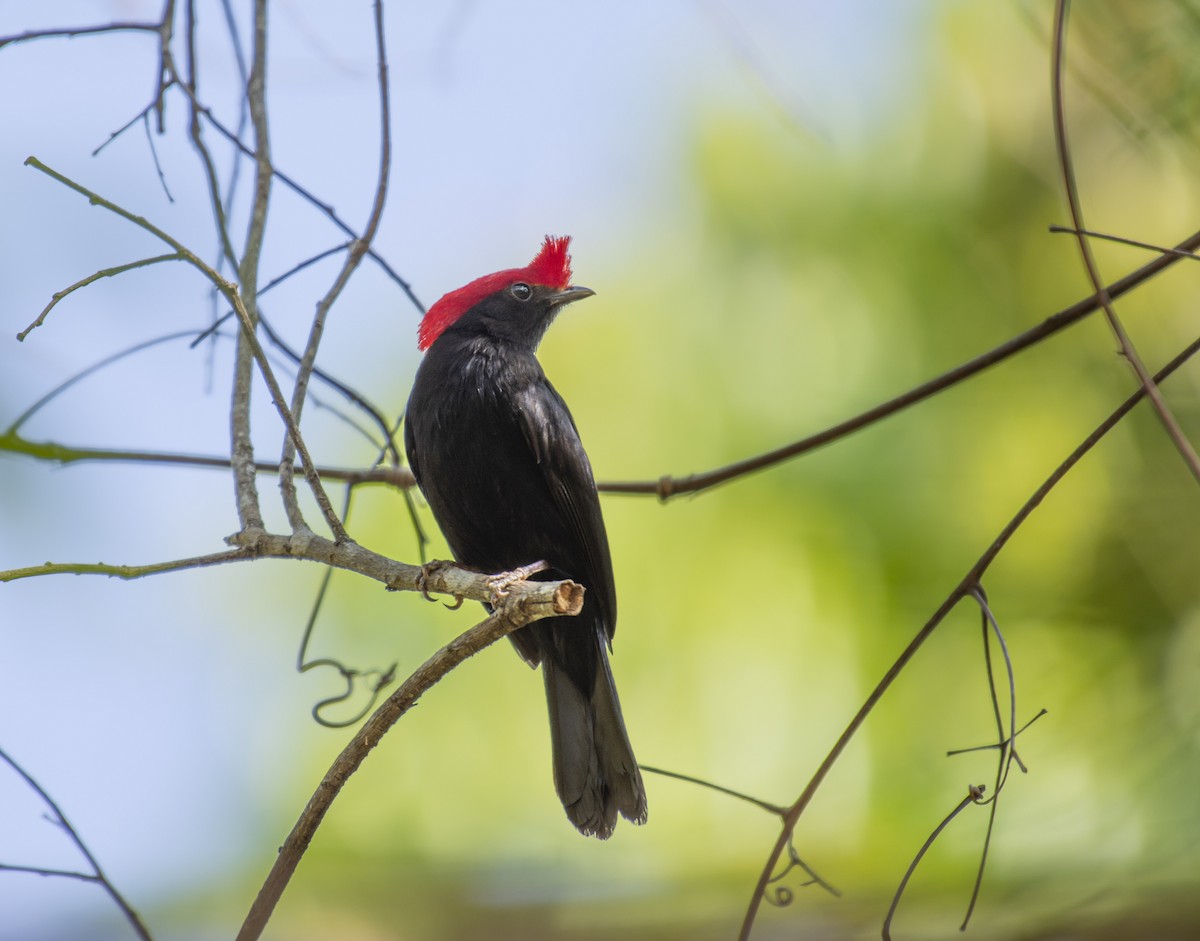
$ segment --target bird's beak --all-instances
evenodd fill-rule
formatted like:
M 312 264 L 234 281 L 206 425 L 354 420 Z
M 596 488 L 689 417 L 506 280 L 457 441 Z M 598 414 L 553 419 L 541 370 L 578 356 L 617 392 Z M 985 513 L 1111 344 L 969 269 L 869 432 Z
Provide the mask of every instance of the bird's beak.
M 559 292 L 551 295 L 550 294 L 549 299 L 551 306 L 558 306 L 567 304 L 582 299 L 592 296 L 596 293 L 592 289 L 580 286 L 570 286 Z

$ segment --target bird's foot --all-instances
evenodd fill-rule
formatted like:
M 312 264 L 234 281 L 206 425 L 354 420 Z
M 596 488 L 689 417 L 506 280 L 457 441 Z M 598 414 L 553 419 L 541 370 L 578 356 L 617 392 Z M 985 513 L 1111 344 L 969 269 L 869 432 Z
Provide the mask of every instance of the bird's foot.
M 503 573 L 495 575 L 488 579 L 488 587 L 491 592 L 493 605 L 497 605 L 507 596 L 509 587 L 551 567 L 545 560 L 540 560 Z
M 420 593 L 427 601 L 434 602 L 438 600 L 430 594 L 428 585 L 429 581 L 434 575 L 453 564 L 443 560 L 433 560 L 420 567 L 417 577 L 417 588 Z M 455 595 L 455 602 L 451 605 L 445 605 L 453 611 L 462 606 L 464 600 L 462 596 Z

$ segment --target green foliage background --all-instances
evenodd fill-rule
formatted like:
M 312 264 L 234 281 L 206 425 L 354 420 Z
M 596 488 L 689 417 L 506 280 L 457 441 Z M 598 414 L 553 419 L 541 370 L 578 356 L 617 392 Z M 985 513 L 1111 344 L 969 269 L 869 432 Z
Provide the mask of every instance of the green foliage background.
M 636 234 L 636 264 L 552 330 L 542 360 L 573 408 L 601 479 L 647 478 L 714 467 L 823 428 L 993 346 L 1088 292 L 1073 242 L 1046 229 L 1065 220 L 1052 152 L 1044 26 L 999 6 L 950 7 L 920 109 L 899 113 L 860 150 L 832 149 L 792 123 L 755 123 L 719 107 L 698 106 L 694 148 L 681 185 L 695 200 Z M 614 665 L 640 760 L 787 804 L 796 795 L 876 679 L 1042 479 L 1134 386 L 1105 325 L 1095 317 L 957 389 L 820 452 L 692 499 L 605 498 L 622 605 Z M 974 937 L 1189 937 L 1199 928 L 1200 584 L 1196 577 L 1197 490 L 1150 412 L 1140 407 L 1054 492 L 995 565 L 985 584 L 1014 658 L 1020 723 L 1049 710 L 1018 742 L 1029 775 L 1014 774 L 1001 803 Z M 540 680 L 500 648 L 465 666 L 404 721 L 346 792 L 304 865 L 283 918 L 293 937 L 393 937 L 395 910 L 408 912 L 401 937 L 730 937 L 776 831 L 772 819 L 753 807 L 684 783 L 650 776 L 651 825 L 640 831 L 625 825 L 609 845 L 578 840 L 563 823 L 551 789 Z M 976 613 L 964 608 L 950 618 L 889 695 L 806 814 L 797 843 L 804 858 L 846 894 L 840 901 L 808 887 L 790 910 L 762 912 L 759 936 L 873 936 L 908 860 L 971 783 L 993 782 L 994 754 L 944 755 L 993 738 Z M 1082 37 L 1071 103 L 1072 138 L 1086 212 L 1095 228 L 1158 241 L 1180 239 L 1196 225 L 1194 109 L 1155 110 L 1192 86 L 1140 73 L 1104 52 L 1121 20 Z M 972 809 L 945 832 L 916 875 L 895 926 L 903 937 L 956 937 L 982 847 L 986 814 Z M 478 614 L 347 589 L 337 602 L 338 646 L 414 662 Z M 1182 265 L 1118 305 L 1149 365 L 1163 362 L 1195 332 L 1193 266 Z M 357 535 L 403 554 L 404 510 L 392 494 L 359 497 Z M 1138 24 L 1188 74 L 1194 27 L 1181 4 L 1175 21 Z M 318 753 L 264 817 L 264 833 L 280 833 L 329 757 Z M 1187 428 L 1199 428 L 1193 367 L 1169 382 L 1168 397 Z M 1134 249 L 1098 245 L 1102 269 L 1112 279 L 1147 260 Z M 1123 87 L 1118 108 L 1104 85 Z M 406 629 L 389 631 L 401 607 Z

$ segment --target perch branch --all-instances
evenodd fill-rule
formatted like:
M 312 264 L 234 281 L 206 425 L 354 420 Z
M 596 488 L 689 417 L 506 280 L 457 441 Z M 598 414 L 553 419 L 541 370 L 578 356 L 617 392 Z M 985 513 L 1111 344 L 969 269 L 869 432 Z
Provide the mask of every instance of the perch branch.
M 313 562 L 353 572 L 380 582 L 389 590 L 432 592 L 496 605 L 495 574 L 478 573 L 447 562 L 424 568 L 388 558 L 365 548 L 352 540 L 337 542 L 312 533 L 291 535 L 240 532 L 225 539 L 232 548 L 212 554 L 140 565 L 125 565 L 101 563 L 52 563 L 0 571 L 0 583 L 35 577 L 64 574 L 101 575 L 129 580 L 170 572 L 262 559 L 293 559 Z M 573 581 L 518 581 L 506 590 L 533 619 L 565 613 L 576 603 L 582 604 L 583 588 Z

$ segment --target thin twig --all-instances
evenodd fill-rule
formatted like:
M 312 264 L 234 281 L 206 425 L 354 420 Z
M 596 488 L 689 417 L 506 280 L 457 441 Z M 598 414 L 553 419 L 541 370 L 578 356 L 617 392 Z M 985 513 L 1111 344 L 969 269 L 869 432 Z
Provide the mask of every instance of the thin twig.
M 357 723 L 373 708 L 382 689 L 393 681 L 399 662 L 394 662 L 385 669 L 358 670 L 332 657 L 319 657 L 308 661 L 308 648 L 313 636 L 320 613 L 335 571 L 332 567 L 326 567 L 319 582 L 317 593 L 304 628 L 296 659 L 296 670 L 300 675 L 318 667 L 331 667 L 339 673 L 346 685 L 342 693 L 325 697 L 313 705 L 311 714 L 315 722 L 328 728 L 343 728 Z M 346 702 L 354 694 L 356 678 L 374 676 L 375 680 L 369 699 L 354 714 L 339 720 L 328 719 L 324 714 L 327 708 Z M 349 484 L 346 489 L 341 513 L 342 519 L 348 521 L 355 487 Z
M 23 342 L 28 335 L 36 328 L 42 326 L 47 316 L 58 303 L 70 294 L 103 278 L 111 277 L 131 270 L 169 261 L 181 261 L 185 259 L 178 251 L 140 260 L 100 270 L 53 294 L 50 301 L 32 323 L 16 335 L 16 339 Z
M 693 776 L 643 764 L 639 764 L 639 768 L 646 772 L 698 785 L 752 804 L 774 815 L 782 818 L 787 812 L 787 807 L 770 803 L 766 801 L 721 785 Z
M 187 7 L 186 80 L 185 86 L 188 92 L 189 112 L 188 134 L 194 150 L 200 159 L 206 182 L 217 235 L 219 254 L 218 270 L 223 270 L 222 265 L 227 262 L 233 270 L 238 270 L 240 264 L 229 231 L 228 220 L 231 203 L 223 199 L 219 177 L 211 154 L 203 138 L 202 127 L 195 105 L 198 84 L 197 65 L 195 50 L 195 24 L 193 3 L 189 0 Z
M 1011 764 L 1015 761 L 1024 773 L 1027 769 L 1019 758 L 1015 748 L 1017 707 L 1014 669 L 1003 634 L 988 601 L 983 585 L 976 585 L 970 593 L 981 609 L 983 646 L 988 687 L 997 734 L 998 759 L 995 783 L 991 797 L 985 799 L 981 788 L 976 804 L 989 804 L 988 819 L 972 890 L 964 918 L 959 929 L 964 930 L 969 923 L 980 896 L 997 815 L 999 798 L 1006 785 Z M 1009 717 L 1007 734 L 997 691 L 990 639 L 993 631 L 1001 648 L 1009 686 Z
M 16 434 L 20 427 L 42 408 L 72 386 L 112 364 L 154 346 L 184 338 L 196 338 L 197 331 L 181 331 L 141 342 L 112 354 L 72 375 L 42 396 L 17 417 L 0 437 L 9 439 L 10 449 L 33 454 L 22 446 L 22 441 Z M 314 369 L 314 375 L 328 385 L 367 415 L 375 425 L 385 442 L 382 454 L 374 464 L 390 456 L 394 465 L 399 466 L 400 458 L 395 440 L 396 428 L 388 423 L 381 411 L 355 390 L 320 369 Z M 260 318 L 260 324 L 269 339 L 283 354 L 294 362 L 298 357 L 275 333 L 265 319 Z M 339 410 L 316 399 L 315 404 L 331 411 L 369 440 L 376 443 L 368 431 Z M 123 452 L 106 449 L 107 453 L 117 455 L 114 460 L 140 460 L 135 455 L 142 452 Z M 219 458 L 202 462 L 207 466 L 229 468 L 230 462 Z M 398 486 L 408 487 L 413 485 L 411 474 L 404 473 Z M 88 455 L 87 459 L 104 459 L 104 454 L 99 452 Z M 147 459 L 155 462 L 162 462 L 163 454 Z M 256 461 L 256 465 L 260 470 L 266 465 Z M 210 335 L 210 330 L 204 330 L 201 335 Z M 347 479 L 342 474 L 338 479 Z
M 20 427 L 42 408 L 63 392 L 89 376 L 124 358 L 154 346 L 194 335 L 194 331 L 181 331 L 144 341 L 110 355 L 94 363 L 64 380 L 38 399 L 21 413 L 7 428 L 3 437 L 15 438 Z
M 941 833 L 967 806 L 978 802 L 985 789 L 983 785 L 971 785 L 968 790 L 968 794 L 937 826 L 922 845 L 907 869 L 895 893 L 882 926 L 882 938 L 886 941 L 891 940 L 891 924 L 898 905 L 911 878 L 922 859 Z
M 1193 252 L 1188 252 L 1127 237 L 1086 229 L 1076 229 L 1071 227 L 1051 224 L 1047 230 L 1053 234 L 1082 235 L 1088 237 L 1142 249 L 1164 255 L 1175 255 L 1182 259 L 1200 261 L 1200 256 Z
M 401 460 L 399 450 L 395 440 L 397 427 L 392 425 L 377 406 L 372 403 L 361 393 L 322 369 L 313 365 L 311 374 L 319 379 L 353 405 L 365 413 L 380 432 L 385 443 L 384 452 L 379 459 L 390 456 L 393 462 L 398 464 Z M 299 365 L 300 357 L 283 339 L 275 330 L 264 316 L 260 316 L 259 325 L 269 341 L 294 364 Z
M 362 237 L 353 242 L 342 266 L 329 289 L 317 304 L 305 349 L 300 359 L 291 400 L 291 410 L 296 422 L 300 422 L 309 383 L 329 312 L 360 264 L 378 229 L 386 200 L 391 163 L 390 102 L 382 0 L 376 0 L 373 5 L 379 94 L 380 161 L 373 205 Z M 290 436 L 285 434 L 280 462 L 280 487 L 285 509 L 293 530 L 306 529 L 297 500 L 294 477 L 285 472 L 294 462 L 294 444 Z
M 61 465 L 101 461 L 198 467 L 229 470 L 231 463 L 228 457 L 167 452 L 79 447 L 52 442 L 30 441 L 10 429 L 0 435 L 0 451 L 25 455 L 35 459 L 57 463 Z M 407 491 L 416 485 L 411 472 L 407 467 L 381 465 L 365 468 L 351 468 L 323 466 L 314 469 L 320 478 L 356 485 L 381 484 Z M 276 462 L 255 462 L 254 468 L 261 473 L 277 474 L 280 468 Z M 292 473 L 297 476 L 306 476 L 303 466 L 293 466 Z
M 156 90 L 153 106 L 156 116 L 158 134 L 165 133 L 165 94 L 173 81 L 173 61 L 171 46 L 173 36 L 175 0 L 164 0 L 163 13 L 158 24 L 159 46 L 159 63 L 156 78 Z
M 1121 421 L 1146 394 L 1140 387 L 1119 406 L 1073 450 L 1031 495 L 894 661 L 848 724 L 786 815 L 781 832 L 764 865 L 751 897 L 739 934 L 739 941 L 748 941 L 771 876 L 800 818 L 846 748 L 892 684 L 950 612 L 980 581 L 992 563 L 1018 530 L 1045 498 L 1082 458 Z M 1155 383 L 1161 383 L 1200 350 L 1200 338 L 1185 348 L 1155 375 Z
M 140 121 L 146 121 L 150 112 L 156 106 L 153 101 L 116 130 L 111 132 L 106 140 L 92 150 L 91 156 L 95 157 L 137 123 Z
M 1006 782 L 1008 770 L 1015 752 L 1016 718 L 1017 707 L 1016 700 L 1015 674 L 1006 642 L 991 609 L 983 585 L 975 584 L 968 593 L 980 608 L 982 621 L 985 664 L 989 692 L 997 734 L 999 753 L 996 782 L 991 800 L 997 799 Z M 1001 650 L 1006 671 L 1008 690 L 1009 713 L 1006 732 L 998 694 L 990 640 L 993 631 Z
M 42 876 L 67 878 L 85 882 L 98 884 L 102 881 L 93 874 L 85 873 L 75 870 L 67 870 L 26 865 L 0 864 L 0 872 L 26 873 Z
M 1117 315 L 1110 296 L 1105 289 L 1089 240 L 1081 233 L 1085 228 L 1067 130 L 1063 78 L 1066 50 L 1066 31 L 1069 5 L 1067 0 L 1056 0 L 1055 9 L 1054 39 L 1052 45 L 1052 100 L 1056 146 L 1064 188 L 1074 229 L 1078 232 L 1076 239 L 1086 272 L 1122 353 L 1145 390 L 1156 413 L 1183 460 L 1200 483 L 1200 459 L 1146 368 L 1136 348 Z
M 247 97 L 255 138 L 255 174 L 250 214 L 238 274 L 245 315 L 238 335 L 231 406 L 231 453 L 239 519 L 243 530 L 256 531 L 264 529 L 256 484 L 250 414 L 250 406 L 257 324 L 257 287 L 259 263 L 265 231 L 272 175 L 269 139 L 269 125 L 265 101 L 267 34 L 267 0 L 255 0 L 251 68 L 247 89 Z
M 170 191 L 163 168 L 159 159 L 157 148 L 154 142 L 154 137 L 150 127 L 148 112 L 143 112 L 142 121 L 145 130 L 146 140 L 159 181 L 168 202 L 174 203 L 175 201 Z
M 161 22 L 141 22 L 120 21 L 99 25 L 76 27 L 67 27 L 33 30 L 6 36 L 0 36 L 0 49 L 7 45 L 49 38 L 65 38 L 121 32 L 144 32 L 159 33 L 161 29 Z
M 10 766 L 38 796 L 52 814 L 52 822 L 65 833 L 91 868 L 93 875 L 61 870 L 40 869 L 32 867 L 0 866 L 3 869 L 82 879 L 95 882 L 101 886 L 121 911 L 138 937 L 146 941 L 153 941 L 150 933 L 138 914 L 108 878 L 98 861 L 61 809 L 41 785 L 11 757 L 0 748 L 0 759 Z
M 256 557 L 242 548 L 215 553 L 139 565 L 99 563 L 60 563 L 48 562 L 37 565 L 0 571 L 0 583 L 53 575 L 99 575 L 126 580 L 134 580 L 155 575 L 202 568 L 248 560 Z
M 368 400 L 364 395 L 334 376 L 314 365 L 311 374 L 342 395 L 345 399 L 368 415 L 388 443 L 387 452 L 396 464 L 400 462 L 399 450 L 394 441 L 395 431 L 380 409 Z M 300 271 L 331 255 L 350 248 L 350 242 L 323 251 L 295 265 L 287 271 L 274 278 L 259 290 L 259 298 Z M 260 304 L 258 324 L 271 343 L 295 364 L 299 365 L 301 358 L 274 329 L 264 314 Z M 195 336 L 190 346 L 194 347 L 218 332 L 220 327 L 229 319 L 235 316 L 231 310 L 214 320 L 210 326 Z
M 316 472 L 315 466 L 284 399 L 282 391 L 261 345 L 254 334 L 249 315 L 236 287 L 184 245 L 148 221 L 111 202 L 47 166 L 31 156 L 24 162 L 88 198 L 91 204 L 100 206 L 146 230 L 168 244 L 183 256 L 183 260 L 202 273 L 219 290 L 237 314 L 242 328 L 240 335 L 246 338 L 279 415 L 294 437 L 306 480 L 335 538 L 340 539 L 348 538 L 343 527 L 334 510 Z
M 355 230 L 342 220 L 333 206 L 322 201 L 288 174 L 276 167 L 273 171 L 276 179 L 322 213 L 340 230 L 352 240 L 362 238 Z M 369 249 L 366 253 L 403 292 L 419 313 L 425 313 L 425 306 L 418 298 L 409 282 L 405 279 L 374 249 Z M 254 157 L 255 151 L 241 140 L 238 134 L 226 127 L 214 114 L 211 109 L 205 106 L 193 97 L 193 101 L 197 109 L 217 131 L 246 156 Z M 181 85 L 183 92 L 188 95 L 188 89 Z

